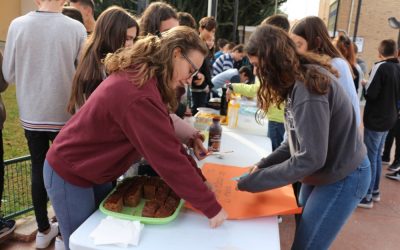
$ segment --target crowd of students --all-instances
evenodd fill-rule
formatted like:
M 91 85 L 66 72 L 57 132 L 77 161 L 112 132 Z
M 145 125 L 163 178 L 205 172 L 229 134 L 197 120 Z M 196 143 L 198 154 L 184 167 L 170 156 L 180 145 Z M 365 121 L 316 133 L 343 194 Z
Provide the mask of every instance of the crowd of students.
M 305 17 L 290 28 L 287 18 L 282 15 L 275 15 L 266 19 L 259 25 L 246 44 L 233 45 L 224 39 L 217 40 L 218 50 L 214 55 L 215 35 L 218 22 L 212 17 L 201 18 L 198 27 L 190 13 L 178 12 L 171 6 L 163 2 L 152 2 L 138 19 L 119 6 L 108 7 L 95 22 L 93 0 L 70 0 L 70 7 L 65 7 L 65 0 L 35 0 L 38 9 L 14 20 L 9 27 L 2 68 L 4 80 L 0 87 L 1 92 L 11 83 L 15 83 L 21 124 L 24 130 L 32 160 L 32 197 L 38 229 L 36 248 L 46 248 L 56 236 L 56 249 L 69 249 L 69 236 L 97 209 L 99 204 L 112 189 L 112 182 L 122 175 L 135 162 L 143 157 L 177 194 L 190 203 L 207 217 L 211 228 L 220 227 L 228 215 L 216 199 L 211 185 L 202 174 L 186 148 L 193 148 L 195 157 L 202 161 L 207 154 L 201 133 L 181 119 L 185 114 L 194 115 L 199 107 L 205 107 L 211 97 L 218 96 L 218 88 L 228 87 L 227 96 L 234 93 L 256 98 L 260 109 L 259 114 L 266 115 L 269 121 L 268 131 L 274 151 L 250 168 L 250 174 L 237 182 L 240 191 L 257 192 L 292 184 L 303 212 L 296 220 L 296 232 L 292 249 L 327 249 L 357 206 L 372 208 L 373 201 L 380 201 L 379 182 L 381 171 L 381 154 L 387 133 L 391 128 L 397 140 L 398 102 L 400 98 L 400 69 L 395 41 L 383 40 L 379 48 L 380 60 L 373 68 L 368 81 L 363 79 L 366 73 L 356 59 L 354 45 L 349 38 L 343 35 L 332 41 L 322 20 L 317 17 Z M 387 177 L 400 180 L 400 165 L 397 158 L 390 167 L 394 172 Z M 48 196 L 56 212 L 57 222 L 50 222 L 47 215 Z M 363 119 L 360 114 L 359 89 L 363 89 L 366 103 Z M 15 222 L 0 220 L 1 227 L 11 232 L 15 227 Z M 361 132 L 361 118 L 364 122 L 364 137 Z

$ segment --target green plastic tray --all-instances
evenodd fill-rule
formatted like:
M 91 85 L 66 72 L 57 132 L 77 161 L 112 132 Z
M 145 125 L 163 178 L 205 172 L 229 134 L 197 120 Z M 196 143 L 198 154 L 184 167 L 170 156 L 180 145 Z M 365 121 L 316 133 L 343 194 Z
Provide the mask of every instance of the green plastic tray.
M 99 208 L 101 212 L 102 212 L 107 215 L 121 219 L 132 220 L 140 221 L 145 224 L 164 224 L 168 223 L 172 221 L 176 218 L 180 211 L 185 201 L 181 199 L 179 204 L 175 211 L 171 216 L 163 218 L 157 218 L 145 217 L 141 216 L 144 205 L 147 200 L 142 198 L 138 206 L 134 207 L 130 207 L 124 206 L 121 212 L 115 212 L 108 210 L 103 206 L 105 201 L 107 200 L 108 196 L 109 196 L 116 190 L 113 190 L 101 203 Z

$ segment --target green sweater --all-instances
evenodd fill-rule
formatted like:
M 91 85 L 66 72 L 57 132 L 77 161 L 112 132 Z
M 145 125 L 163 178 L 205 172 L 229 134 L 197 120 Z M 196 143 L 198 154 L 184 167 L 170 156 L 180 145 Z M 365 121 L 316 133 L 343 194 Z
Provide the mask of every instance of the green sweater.
M 259 80 L 256 80 L 254 84 L 252 84 L 236 83 L 232 84 L 233 92 L 236 93 L 240 94 L 247 97 L 251 98 L 255 97 L 259 88 L 260 84 Z M 284 122 L 284 112 L 283 108 L 279 109 L 275 106 L 271 106 L 273 107 L 270 107 L 267 113 L 267 117 L 269 121 L 272 121 L 282 123 Z

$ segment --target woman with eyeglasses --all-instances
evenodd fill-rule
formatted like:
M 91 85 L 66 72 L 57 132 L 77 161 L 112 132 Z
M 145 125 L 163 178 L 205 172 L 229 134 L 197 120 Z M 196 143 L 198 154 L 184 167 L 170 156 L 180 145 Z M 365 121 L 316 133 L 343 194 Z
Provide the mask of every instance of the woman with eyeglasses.
M 75 74 L 73 81 L 71 94 L 68 106 L 68 112 L 73 114 L 83 105 L 93 92 L 106 77 L 107 75 L 102 61 L 108 53 L 113 53 L 123 47 L 127 47 L 132 46 L 139 33 L 139 26 L 133 16 L 121 7 L 113 6 L 104 11 L 99 17 L 97 21 L 93 32 L 88 38 Z
M 81 108 L 62 129 L 49 150 L 44 167 L 44 178 L 47 191 L 56 213 L 60 228 L 67 248 L 69 236 L 97 209 L 99 203 L 109 192 L 111 187 L 108 183 L 123 174 L 133 162 L 143 156 L 172 189 L 182 198 L 190 203 L 207 217 L 212 228 L 220 226 L 228 216 L 216 199 L 214 194 L 207 186 L 197 168 L 186 155 L 182 145 L 175 135 L 173 124 L 168 112 L 176 106 L 175 89 L 179 86 L 186 86 L 191 80 L 196 68 L 200 67 L 207 52 L 206 48 L 195 31 L 187 27 L 176 27 L 165 33 L 160 37 L 150 35 L 135 42 L 133 46 L 109 56 L 105 59 L 105 66 L 110 74 L 101 84 Z M 75 208 L 79 203 L 79 209 Z

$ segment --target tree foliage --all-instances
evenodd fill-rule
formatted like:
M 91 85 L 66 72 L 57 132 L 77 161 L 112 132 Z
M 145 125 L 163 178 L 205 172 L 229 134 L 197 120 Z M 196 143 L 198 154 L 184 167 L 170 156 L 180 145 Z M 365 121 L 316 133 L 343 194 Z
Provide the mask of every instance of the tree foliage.
M 274 13 L 275 4 L 275 0 L 250 0 L 252 1 L 239 0 L 238 25 L 251 26 L 260 24 L 262 20 Z M 218 24 L 217 37 L 221 37 L 232 40 L 234 27 L 234 8 L 235 0 L 218 0 L 217 19 Z M 164 2 L 168 2 L 179 11 L 191 13 L 198 22 L 202 17 L 207 16 L 208 0 L 198 0 L 194 1 L 184 0 L 168 0 Z M 96 10 L 95 8 L 96 16 L 109 6 L 116 5 L 126 8 L 132 13 L 137 15 L 137 8 L 138 0 L 95 0 Z M 278 0 L 278 7 L 282 4 L 288 0 Z M 148 2 L 156 2 L 151 0 Z

